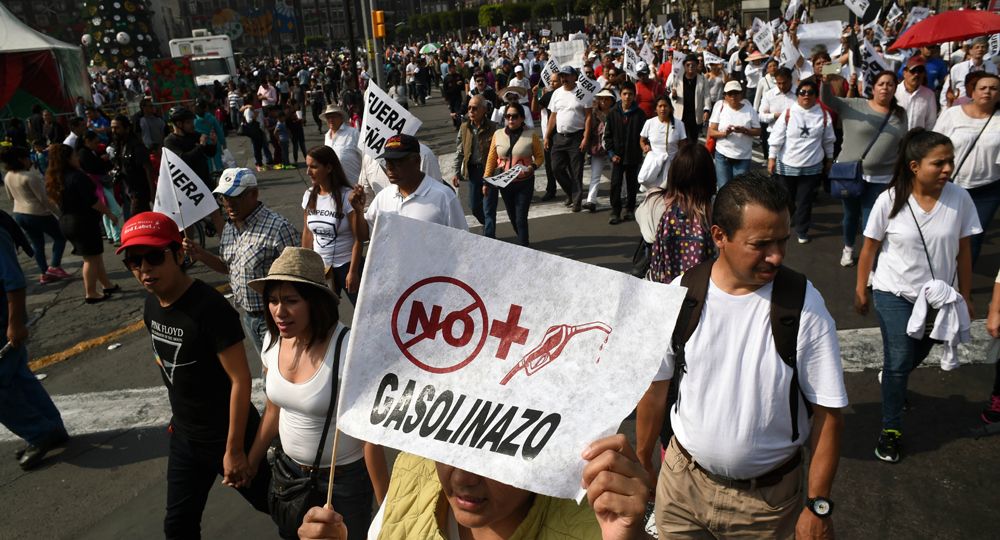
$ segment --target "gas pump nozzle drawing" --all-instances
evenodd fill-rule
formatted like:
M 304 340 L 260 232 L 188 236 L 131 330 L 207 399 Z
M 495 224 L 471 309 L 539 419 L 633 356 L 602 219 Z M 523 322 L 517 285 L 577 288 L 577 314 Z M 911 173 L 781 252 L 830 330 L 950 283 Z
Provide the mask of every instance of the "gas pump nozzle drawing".
M 602 351 L 612 331 L 611 327 L 602 322 L 592 322 L 574 326 L 563 324 L 550 327 L 545 333 L 540 343 L 533 349 L 523 356 L 501 381 L 500 385 L 506 385 L 519 371 L 524 370 L 526 376 L 531 376 L 558 358 L 573 337 L 579 334 L 595 330 L 604 332 L 606 336 L 598 352 Z M 596 361 L 600 361 L 599 355 Z

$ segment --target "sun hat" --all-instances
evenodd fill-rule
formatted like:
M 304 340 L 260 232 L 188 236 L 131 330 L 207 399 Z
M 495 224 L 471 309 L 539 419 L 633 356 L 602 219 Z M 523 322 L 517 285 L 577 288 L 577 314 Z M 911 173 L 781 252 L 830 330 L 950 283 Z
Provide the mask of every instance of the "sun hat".
M 322 256 L 310 249 L 290 246 L 284 248 L 281 254 L 272 264 L 266 277 L 250 281 L 247 285 L 260 294 L 263 293 L 268 281 L 276 281 L 301 283 L 319 288 L 336 298 L 335 293 L 327 286 L 325 278 L 325 268 Z
M 124 224 L 121 234 L 121 245 L 114 253 L 119 254 L 129 247 L 140 246 L 146 246 L 156 248 L 165 248 L 174 243 L 181 244 L 182 238 L 177 225 L 171 218 L 164 214 L 157 212 L 142 212 L 132 217 Z
M 724 93 L 734 92 L 741 92 L 743 89 L 741 85 L 738 81 L 733 80 L 726 83 L 724 89 Z
M 597 98 L 609 98 L 616 99 L 615 95 L 609 88 L 604 88 L 598 92 L 595 96 Z
M 340 114 L 341 116 L 345 116 L 345 111 L 340 107 L 336 105 L 332 104 L 327 106 L 323 113 L 324 117 L 331 114 Z

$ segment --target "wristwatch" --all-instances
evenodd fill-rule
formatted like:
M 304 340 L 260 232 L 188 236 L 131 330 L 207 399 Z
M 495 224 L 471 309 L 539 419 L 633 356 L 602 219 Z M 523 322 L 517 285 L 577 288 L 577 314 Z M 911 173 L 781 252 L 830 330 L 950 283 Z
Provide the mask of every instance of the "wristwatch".
M 823 518 L 828 517 L 832 514 L 834 503 L 829 499 L 822 497 L 808 498 L 806 502 L 806 507 L 810 509 L 816 516 Z

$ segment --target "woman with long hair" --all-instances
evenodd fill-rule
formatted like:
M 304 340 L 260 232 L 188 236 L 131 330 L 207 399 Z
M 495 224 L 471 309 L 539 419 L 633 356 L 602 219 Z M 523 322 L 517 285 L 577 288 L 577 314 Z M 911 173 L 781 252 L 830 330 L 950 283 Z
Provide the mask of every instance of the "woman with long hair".
M 895 93 L 898 82 L 894 72 L 886 71 L 877 75 L 873 90 L 873 97 L 869 99 L 837 97 L 831 84 L 821 75 L 815 76 L 823 81 L 820 87 L 820 101 L 839 116 L 843 131 L 843 145 L 837 157 L 838 162 L 862 161 L 864 188 L 860 196 L 843 200 L 843 237 L 844 245 L 840 262 L 841 266 L 848 267 L 854 264 L 855 240 L 859 227 L 864 231 L 876 199 L 893 177 L 893 168 L 901 141 L 908 131 L 907 118 L 904 110 L 896 104 Z M 865 156 L 865 151 L 870 145 L 870 149 Z
M 5 166 L 4 187 L 13 201 L 13 219 L 25 231 L 34 251 L 34 257 L 40 273 L 39 284 L 45 284 L 72 277 L 60 267 L 66 242 L 66 238 L 60 229 L 58 218 L 59 208 L 46 195 L 44 178 L 32 166 L 29 151 L 22 147 L 11 147 L 4 151 L 0 157 Z M 53 244 L 51 266 L 47 261 L 45 251 L 45 235 L 52 239 Z
M 324 262 L 318 254 L 306 248 L 287 247 L 272 265 L 267 276 L 249 283 L 266 301 L 265 319 L 268 330 L 262 351 L 262 358 L 265 368 L 266 408 L 247 460 L 252 470 L 256 470 L 275 438 L 279 439 L 280 447 L 276 449 L 272 470 L 284 471 L 301 478 L 307 477 L 312 470 L 318 472 L 317 493 L 325 494 L 334 467 L 333 505 L 344 518 L 350 538 L 365 538 L 370 523 L 373 494 L 380 504 L 388 488 L 388 476 L 384 453 L 381 447 L 342 434 L 335 436 L 337 425 L 333 407 L 346 365 L 348 328 L 338 321 L 337 299 L 324 281 Z M 298 515 L 296 523 L 286 523 L 278 529 L 281 538 L 294 539 L 303 515 Z M 331 461 L 335 437 L 337 443 L 336 464 Z M 315 505 L 317 498 L 306 498 Z
M 344 290 L 352 304 L 356 305 L 363 260 L 363 243 L 368 240 L 369 233 L 368 224 L 364 217 L 364 201 L 363 190 L 359 185 L 356 189 L 360 196 L 351 197 L 352 189 L 348 182 L 335 151 L 327 145 L 314 147 L 306 153 L 307 173 L 312 181 L 312 186 L 305 191 L 302 201 L 303 219 L 302 247 L 316 251 L 322 257 L 327 269 L 328 282 L 337 296 Z
M 681 147 L 670 164 L 669 181 L 665 190 L 651 192 L 647 197 L 647 201 L 655 201 L 662 209 L 662 213 L 656 222 L 656 235 L 651 244 L 650 266 L 646 278 L 661 283 L 669 283 L 683 272 L 705 260 L 715 256 L 715 246 L 710 236 L 711 207 L 717 186 L 712 156 L 702 144 L 689 144 Z
M 896 463 L 901 457 L 902 418 L 909 374 L 925 359 L 933 344 L 927 334 L 920 339 L 909 336 L 907 327 L 917 301 L 922 302 L 924 288 L 941 285 L 954 301 L 964 300 L 971 318 L 973 310 L 971 300 L 971 236 L 982 232 L 973 201 L 968 192 L 950 181 L 954 169 L 954 148 L 949 138 L 939 133 L 916 128 L 903 138 L 890 185 L 876 199 L 864 233 L 864 245 L 858 262 L 854 309 L 864 316 L 869 310 L 870 302 L 867 292 L 868 279 L 878 254 L 878 263 L 871 284 L 873 291 L 872 298 L 882 334 L 884 361 L 880 376 L 882 400 L 882 427 L 875 451 L 877 459 Z
M 668 95 L 664 94 L 657 97 L 655 103 L 656 115 L 645 121 L 640 136 L 640 145 L 645 155 L 661 156 L 665 160 L 659 180 L 654 187 L 666 187 L 669 176 L 669 170 L 671 162 L 678 152 L 678 145 L 687 138 L 683 122 L 675 122 L 673 105 Z
M 484 170 L 484 177 L 489 177 L 518 165 L 526 167 L 512 182 L 500 190 L 508 216 L 517 236 L 519 244 L 523 246 L 529 246 L 528 221 L 528 213 L 533 192 L 535 171 L 543 165 L 544 155 L 544 146 L 537 130 L 525 130 L 525 108 L 518 103 L 512 103 L 504 109 L 505 128 L 496 130 L 491 140 L 486 164 Z M 484 184 L 483 189 L 485 198 L 489 190 L 498 188 Z
M 50 163 L 46 173 L 46 192 L 50 198 L 61 210 L 60 225 L 63 234 L 73 246 L 73 253 L 83 258 L 82 270 L 86 304 L 92 304 L 107 300 L 113 292 L 120 290 L 119 286 L 112 284 L 107 274 L 102 257 L 104 247 L 101 237 L 102 215 L 107 217 L 110 222 L 117 226 L 117 218 L 105 204 L 98 199 L 93 181 L 81 171 L 79 157 L 69 145 L 55 144 L 49 148 Z M 98 290 L 98 284 L 102 285 L 102 290 Z

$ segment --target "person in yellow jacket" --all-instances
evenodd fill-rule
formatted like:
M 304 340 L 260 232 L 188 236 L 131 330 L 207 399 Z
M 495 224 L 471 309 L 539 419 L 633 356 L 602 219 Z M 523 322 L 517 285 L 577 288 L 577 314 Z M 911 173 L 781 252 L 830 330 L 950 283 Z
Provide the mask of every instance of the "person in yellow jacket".
M 401 454 L 394 464 L 388 494 L 367 538 L 387 539 L 456 540 L 467 538 L 501 538 L 507 540 L 631 540 L 652 538 L 644 531 L 644 513 L 650 490 L 650 480 L 624 436 L 620 434 L 594 441 L 581 456 L 588 461 L 583 473 L 582 484 L 586 489 L 589 505 L 578 505 L 575 501 L 536 494 L 461 469 L 408 454 Z M 329 507 L 314 507 L 307 513 L 298 533 L 302 540 L 343 540 L 347 538 L 342 517 Z

